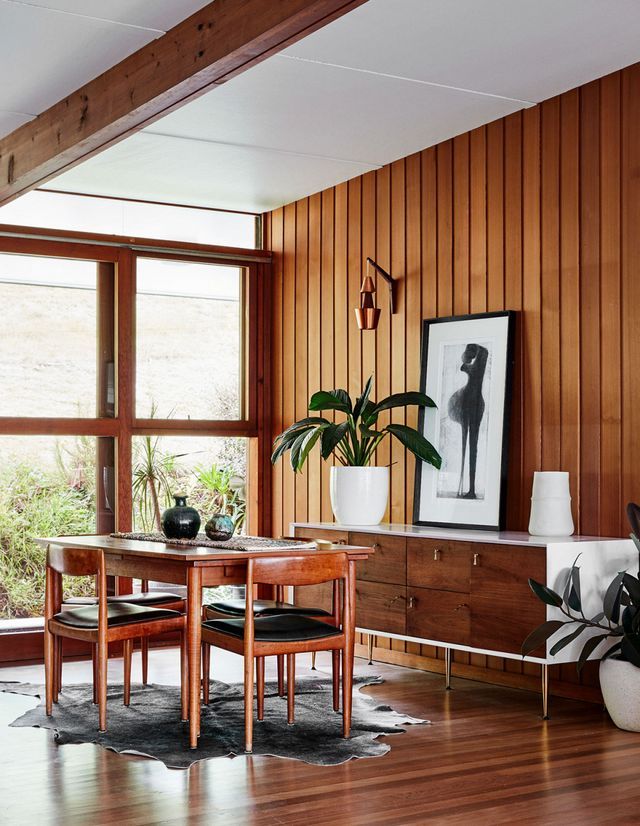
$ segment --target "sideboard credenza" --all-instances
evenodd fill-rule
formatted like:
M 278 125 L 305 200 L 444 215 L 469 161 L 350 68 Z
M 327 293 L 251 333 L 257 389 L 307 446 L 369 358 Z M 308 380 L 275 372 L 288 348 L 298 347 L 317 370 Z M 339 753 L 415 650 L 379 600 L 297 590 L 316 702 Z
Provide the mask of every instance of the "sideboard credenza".
M 638 571 L 638 553 L 631 540 L 581 536 L 557 539 L 531 536 L 521 532 L 490 532 L 391 524 L 368 527 L 296 522 L 291 525 L 292 536 L 369 547 L 375 552 L 359 566 L 356 593 L 356 621 L 359 631 L 368 635 L 369 658 L 371 662 L 374 636 L 383 636 L 442 647 L 445 652 L 445 686 L 451 688 L 451 650 L 458 650 L 521 660 L 520 647 L 529 633 L 546 619 L 563 619 L 556 608 L 543 605 L 532 593 L 527 581 L 530 577 L 562 592 L 569 568 L 580 553 L 583 604 L 586 614 L 599 612 L 605 589 L 619 570 Z M 548 718 L 548 669 L 551 664 L 575 662 L 588 633 L 552 657 L 549 650 L 562 631 L 525 660 L 541 664 L 543 718 Z M 300 589 L 295 596 L 300 605 L 331 605 L 330 586 Z

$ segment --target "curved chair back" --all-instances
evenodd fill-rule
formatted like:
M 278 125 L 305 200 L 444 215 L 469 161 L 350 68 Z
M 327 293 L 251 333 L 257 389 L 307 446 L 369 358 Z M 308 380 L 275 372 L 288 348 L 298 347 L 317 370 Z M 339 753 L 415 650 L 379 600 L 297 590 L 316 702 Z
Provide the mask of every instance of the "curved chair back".
M 270 556 L 248 559 L 247 572 L 247 586 L 255 584 L 283 585 L 296 586 L 311 585 L 346 578 L 348 570 L 348 557 L 346 553 L 319 553 L 312 556 L 288 556 L 284 557 Z

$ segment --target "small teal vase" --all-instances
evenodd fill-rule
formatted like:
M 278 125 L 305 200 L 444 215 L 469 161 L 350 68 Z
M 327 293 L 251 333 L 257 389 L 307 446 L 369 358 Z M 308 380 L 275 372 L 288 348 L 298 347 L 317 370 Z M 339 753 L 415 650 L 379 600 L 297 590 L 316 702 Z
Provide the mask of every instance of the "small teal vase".
M 213 515 L 207 522 L 205 526 L 205 533 L 208 538 L 213 541 L 227 541 L 234 535 L 234 524 L 232 519 L 227 515 L 219 513 Z
M 172 539 L 195 539 L 198 533 L 200 527 L 201 521 L 199 514 L 195 509 L 187 505 L 187 500 L 185 496 L 179 495 L 174 495 L 175 506 L 164 511 L 161 518 L 162 530 L 166 537 Z

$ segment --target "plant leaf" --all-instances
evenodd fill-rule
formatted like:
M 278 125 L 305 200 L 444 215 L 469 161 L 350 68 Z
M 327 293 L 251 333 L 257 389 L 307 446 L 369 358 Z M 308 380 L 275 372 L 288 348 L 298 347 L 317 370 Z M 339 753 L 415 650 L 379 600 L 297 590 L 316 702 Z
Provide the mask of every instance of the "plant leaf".
M 640 580 L 628 573 L 623 574 L 623 583 L 630 597 L 633 604 L 640 606 Z
M 580 623 L 577 628 L 568 635 L 557 641 L 550 649 L 549 654 L 552 656 L 556 654 L 572 642 L 588 627 Z
M 621 651 L 622 642 L 620 641 L 607 650 L 602 656 L 601 661 L 607 659 L 616 653 Z
M 577 666 L 578 673 L 581 671 L 589 657 L 593 653 L 600 643 L 611 636 L 608 632 L 603 634 L 596 635 L 588 639 L 585 643 L 579 656 Z
M 521 647 L 521 653 L 523 658 L 543 644 L 546 640 L 567 623 L 560 620 L 548 620 L 539 626 L 527 636 Z
M 618 623 L 620 614 L 620 606 L 622 587 L 624 572 L 619 572 L 607 589 L 603 602 L 603 607 L 607 620 Z
M 307 417 L 294 423 L 284 430 L 275 440 L 276 442 L 296 433 L 301 429 L 322 424 L 329 424 L 328 420 L 322 417 Z
M 348 422 L 342 422 L 340 425 L 330 424 L 322 431 L 321 444 L 321 450 L 322 458 L 326 460 L 331 454 L 339 442 L 343 439 L 347 432 L 348 428 Z
M 371 375 L 367 381 L 361 396 L 357 399 L 353 409 L 353 418 L 356 423 L 368 402 L 373 383 L 373 375 Z
M 416 430 L 408 426 L 397 424 L 389 424 L 383 430 L 392 434 L 409 450 L 419 459 L 439 469 L 443 460 L 432 444 L 426 439 Z
M 625 635 L 621 641 L 621 653 L 628 661 L 637 667 L 640 667 L 640 638 L 636 635 Z
M 352 406 L 351 401 L 346 391 L 342 389 L 335 389 L 331 391 L 319 391 L 313 394 L 309 403 L 309 410 L 315 411 L 328 410 L 338 410 L 348 414 L 352 414 Z
M 298 458 L 296 470 L 301 471 L 310 452 L 313 448 L 320 437 L 325 427 L 318 427 L 308 434 L 300 452 Z
M 530 578 L 529 578 L 528 582 L 531 589 L 538 598 L 544 603 L 551 606 L 560 607 L 563 603 L 562 597 L 554 591 L 546 586 Z
M 292 469 L 297 473 L 300 453 L 306 440 L 308 435 L 308 431 L 303 431 L 296 439 L 291 447 L 290 462 Z
M 375 405 L 375 411 L 376 415 L 383 410 L 399 407 L 405 407 L 411 405 L 416 405 L 435 408 L 437 406 L 433 400 L 428 396 L 420 392 L 410 391 L 412 392 L 399 393 L 390 395 Z
M 377 421 L 378 416 L 375 403 L 368 399 L 361 412 L 361 418 L 364 424 L 369 425 L 373 424 Z

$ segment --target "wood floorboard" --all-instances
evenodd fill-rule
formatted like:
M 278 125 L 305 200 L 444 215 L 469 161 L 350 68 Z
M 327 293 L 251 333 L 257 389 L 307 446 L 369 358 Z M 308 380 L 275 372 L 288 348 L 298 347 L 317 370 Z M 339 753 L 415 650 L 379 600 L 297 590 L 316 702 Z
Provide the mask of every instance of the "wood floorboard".
M 640 736 L 617 730 L 597 705 L 552 698 L 552 719 L 544 724 L 539 717 L 539 697 L 532 693 L 454 678 L 454 690 L 446 693 L 439 675 L 378 663 L 371 666 L 357 659 L 358 674 L 381 674 L 386 683 L 365 689 L 366 693 L 408 715 L 430 718 L 432 725 L 408 727 L 407 734 L 387 737 L 392 750 L 382 758 L 355 760 L 337 767 L 321 767 L 270 757 L 219 759 L 202 762 L 188 771 L 168 770 L 161 763 L 131 756 L 119 756 L 92 745 L 56 747 L 52 733 L 35 729 L 11 729 L 7 724 L 35 702 L 20 695 L 0 694 L 0 824 L 76 825 L 171 826 L 210 824 L 265 826 L 375 826 L 421 824 L 560 824 L 566 826 L 613 823 L 636 814 L 640 805 L 637 766 L 640 755 Z M 175 651 L 152 651 L 150 669 L 152 681 L 176 683 Z M 223 652 L 213 662 L 213 677 L 226 681 L 241 681 L 241 660 Z M 0 670 L 1 680 L 41 681 L 40 666 Z M 65 664 L 66 683 L 89 679 L 88 663 Z M 110 661 L 110 681 L 121 680 L 121 660 Z M 303 676 L 309 663 L 302 661 L 298 672 Z M 139 675 L 139 662 L 134 660 L 134 681 Z M 328 672 L 328 662 L 320 658 L 320 668 Z

